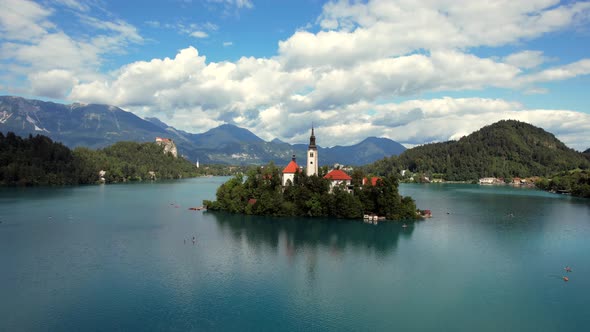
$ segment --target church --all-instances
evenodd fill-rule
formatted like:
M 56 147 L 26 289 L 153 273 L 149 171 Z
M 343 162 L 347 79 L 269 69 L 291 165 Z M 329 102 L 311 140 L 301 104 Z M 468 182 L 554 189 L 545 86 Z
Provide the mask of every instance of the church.
M 318 169 L 319 165 L 318 148 L 317 150 L 316 139 L 313 126 L 312 125 L 310 140 L 307 152 L 307 164 L 306 171 L 306 176 L 319 175 Z M 330 180 L 330 192 L 336 186 L 343 184 L 348 188 L 350 187 L 352 178 L 342 170 L 334 169 L 324 176 L 324 178 Z M 302 172 L 302 168 L 297 164 L 295 155 L 293 155 L 292 159 L 282 172 L 282 185 L 287 186 L 289 181 L 294 182 L 294 177 L 297 172 Z

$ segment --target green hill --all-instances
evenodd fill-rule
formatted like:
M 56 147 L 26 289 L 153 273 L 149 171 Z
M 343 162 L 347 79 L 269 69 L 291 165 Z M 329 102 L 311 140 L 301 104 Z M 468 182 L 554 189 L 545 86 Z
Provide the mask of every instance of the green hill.
M 196 167 L 187 160 L 163 153 L 163 147 L 153 143 L 120 142 L 100 150 L 93 150 L 86 148 L 77 148 L 73 151 L 60 143 L 53 142 L 50 138 L 41 135 L 31 136 L 24 139 L 10 132 L 5 136 L 0 132 L 0 185 L 64 185 L 97 183 L 103 178 L 105 183 L 132 181 L 138 181 L 146 179 L 172 179 L 184 177 L 196 176 Z M 99 175 L 100 170 L 105 172 Z
M 393 157 L 384 159 L 368 166 L 368 170 L 378 174 L 407 169 L 413 172 L 442 176 L 445 180 L 456 181 L 468 181 L 490 176 L 507 178 L 516 177 L 544 176 L 577 168 L 586 169 L 590 167 L 590 162 L 584 155 L 569 148 L 551 134 L 542 129 L 523 122 L 511 120 L 504 120 L 483 128 L 457 141 L 451 141 L 424 145 L 407 150 L 398 157 Z

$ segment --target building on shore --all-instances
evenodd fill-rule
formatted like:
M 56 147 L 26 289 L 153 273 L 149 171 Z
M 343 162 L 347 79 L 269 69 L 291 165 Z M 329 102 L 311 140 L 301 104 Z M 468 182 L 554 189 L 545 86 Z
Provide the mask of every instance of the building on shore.
M 504 180 L 499 178 L 491 177 L 487 177 L 483 178 L 480 178 L 479 180 L 479 184 L 482 185 L 489 185 L 504 184 Z
M 156 137 L 155 142 L 159 145 L 164 147 L 164 153 L 170 153 L 176 158 L 178 157 L 178 153 L 177 148 L 173 140 L 169 138 L 166 138 Z
M 294 183 L 294 178 L 296 173 L 301 172 L 301 169 L 296 162 L 296 157 L 297 156 L 293 155 L 291 160 L 287 166 L 283 169 L 282 176 L 282 186 L 287 186 L 289 183 L 292 184 Z
M 348 174 L 343 171 L 339 169 L 334 169 L 325 175 L 324 178 L 329 180 L 330 182 L 330 192 L 332 192 L 334 187 L 342 185 L 344 185 L 346 191 L 351 192 L 352 188 L 351 183 L 352 179 Z

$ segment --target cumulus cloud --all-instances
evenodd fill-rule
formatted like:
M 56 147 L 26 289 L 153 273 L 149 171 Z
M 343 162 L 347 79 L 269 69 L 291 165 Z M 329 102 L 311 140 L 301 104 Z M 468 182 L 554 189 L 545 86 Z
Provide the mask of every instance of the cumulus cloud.
M 590 74 L 590 59 L 583 59 L 573 63 L 565 65 L 546 69 L 539 72 L 528 75 L 522 78 L 521 81 L 525 83 L 546 82 L 563 80 L 571 78 L 582 75 L 586 75 Z
M 179 52 L 175 58 L 156 59 L 136 62 L 122 67 L 105 80 L 76 84 L 69 95 L 70 99 L 91 102 L 111 103 L 127 108 L 144 116 L 158 116 L 168 118 L 170 124 L 189 131 L 205 131 L 203 118 L 210 119 L 206 124 L 230 122 L 250 129 L 267 139 L 278 137 L 287 141 L 305 140 L 311 120 L 334 138 L 339 134 L 353 141 L 371 135 L 386 136 L 411 145 L 426 141 L 445 140 L 460 137 L 481 126 L 503 118 L 519 118 L 523 107 L 520 103 L 486 99 L 454 99 L 414 100 L 398 104 L 376 103 L 379 99 L 414 95 L 423 91 L 439 91 L 477 89 L 492 86 L 513 86 L 517 80 L 535 82 L 546 80 L 544 71 L 538 72 L 539 77 L 523 76 L 521 70 L 514 66 L 455 51 L 437 51 L 425 56 L 417 54 L 400 57 L 374 60 L 351 68 L 308 68 L 288 69 L 279 59 L 242 58 L 235 62 L 209 62 L 193 46 Z M 576 63 L 553 71 L 580 71 L 586 67 Z M 407 135 L 401 136 L 390 128 L 400 128 Z M 332 139 L 326 139 L 325 144 L 337 144 Z
M 30 82 L 31 80 L 32 92 L 37 95 L 41 95 L 53 98 L 62 99 L 68 94 L 70 90 L 77 82 L 77 80 L 72 72 L 66 70 L 55 69 L 47 71 L 34 73 L 29 76 Z
M 1 0 L 0 5 L 0 42 L 0 62 L 3 66 L 3 70 L 15 74 L 24 75 L 30 79 L 40 77 L 45 78 L 51 75 L 60 78 L 60 87 L 53 86 L 49 80 L 43 79 L 35 82 L 30 81 L 32 93 L 39 93 L 44 91 L 49 94 L 40 94 L 46 97 L 53 97 L 66 91 L 65 82 L 72 82 L 93 80 L 100 76 L 99 69 L 104 55 L 111 54 L 124 53 L 128 45 L 142 43 L 143 39 L 138 33 L 136 28 L 122 20 L 104 20 L 85 14 L 89 6 L 72 0 L 62 0 L 57 2 L 72 9 L 80 11 L 74 15 L 81 24 L 88 26 L 98 32 L 92 37 L 83 37 L 74 38 L 63 31 L 49 20 L 54 13 L 54 9 L 42 6 L 34 2 L 26 0 Z M 75 78 L 64 80 L 64 72 L 77 76 Z M 42 87 L 43 82 L 50 86 Z
M 98 32 L 94 38 L 73 38 L 50 22 L 54 10 L 29 1 L 21 0 L 23 7 L 0 12 L 0 30 L 12 36 L 1 45 L 0 61 L 29 78 L 32 91 L 36 94 L 75 101 L 114 104 L 143 116 L 157 116 L 179 129 L 201 132 L 219 124 L 230 122 L 249 129 L 268 141 L 276 137 L 289 142 L 306 142 L 312 120 L 324 146 L 355 143 L 368 136 L 388 137 L 409 145 L 459 138 L 487 124 L 503 119 L 517 119 L 533 123 L 554 132 L 567 143 L 580 149 L 590 145 L 586 133 L 590 120 L 588 114 L 569 110 L 530 110 L 517 101 L 483 98 L 454 98 L 418 99 L 425 93 L 438 93 L 471 91 L 470 95 L 488 88 L 516 89 L 526 93 L 551 93 L 535 84 L 559 81 L 590 73 L 590 58 L 551 65 L 552 60 L 541 51 L 526 50 L 504 56 L 482 56 L 474 54 L 472 49 L 525 43 L 546 33 L 571 28 L 590 19 L 590 2 L 563 3 L 553 0 L 466 2 L 421 0 L 417 1 L 370 0 L 366 2 L 337 1 L 326 4 L 316 26 L 298 31 L 278 44 L 277 55 L 265 58 L 243 57 L 235 61 L 211 62 L 194 47 L 189 46 L 166 58 L 132 62 L 108 73 L 99 72 L 104 56 L 124 50 L 126 45 L 142 43 L 143 39 L 135 27 L 121 20 L 102 21 L 79 8 L 78 20 Z M 213 36 L 219 27 L 211 23 L 166 23 L 147 21 L 148 26 L 169 29 L 198 38 Z M 252 1 L 210 0 L 214 5 L 232 9 L 253 8 Z M 28 32 L 17 31 L 21 26 L 20 20 L 32 25 Z M 59 0 L 74 9 L 78 1 Z M 222 42 L 223 47 L 232 46 L 232 41 Z M 401 98 L 407 101 L 394 103 Z
M 428 0 L 406 1 L 374 0 L 366 3 L 342 1 L 328 3 L 318 21 L 322 30 L 317 33 L 299 31 L 289 38 L 279 43 L 279 53 L 289 66 L 325 65 L 334 66 L 350 66 L 364 60 L 404 55 L 419 50 L 460 49 L 483 46 L 495 47 L 538 37 L 545 33 L 565 28 L 579 22 L 587 23 L 590 17 L 590 2 L 582 2 L 570 4 L 560 4 L 558 0 L 539 0 L 506 2 L 492 1 L 432 1 Z
M 551 59 L 543 55 L 543 51 L 535 51 L 527 50 L 516 53 L 511 54 L 507 56 L 503 59 L 505 63 L 521 68 L 528 69 L 537 67 L 542 64 Z

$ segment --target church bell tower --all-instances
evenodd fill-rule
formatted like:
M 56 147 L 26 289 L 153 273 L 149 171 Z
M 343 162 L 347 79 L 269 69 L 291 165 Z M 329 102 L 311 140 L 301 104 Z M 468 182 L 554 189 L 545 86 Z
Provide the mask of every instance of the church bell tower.
M 307 165 L 306 172 L 307 176 L 316 175 L 318 174 L 318 153 L 316 143 L 316 137 L 315 139 L 313 124 L 312 127 L 310 141 L 307 153 Z

